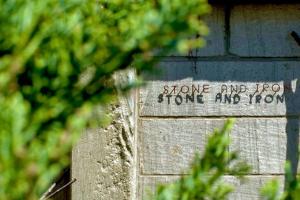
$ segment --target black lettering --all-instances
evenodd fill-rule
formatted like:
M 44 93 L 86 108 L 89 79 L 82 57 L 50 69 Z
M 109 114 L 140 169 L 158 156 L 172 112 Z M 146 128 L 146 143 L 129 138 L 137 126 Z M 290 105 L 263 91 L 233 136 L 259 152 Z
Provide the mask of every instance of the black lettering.
M 230 105 L 231 101 L 231 95 L 229 95 L 225 94 L 224 97 L 224 103 L 227 103 L 227 101 Z
M 248 96 L 250 97 L 249 104 L 252 104 L 252 98 L 255 96 L 251 94 Z
M 203 100 L 203 95 L 197 95 L 197 103 L 203 104 L 204 103 Z M 217 99 L 216 100 L 217 102 Z
M 256 95 L 256 103 L 260 103 L 260 101 L 262 98 L 262 96 L 260 95 Z
M 222 94 L 221 93 L 217 93 L 216 98 L 215 96 L 215 101 L 216 103 L 219 99 L 220 104 L 222 100 Z M 198 100 L 198 97 L 197 98 Z
M 176 95 L 175 99 L 175 103 L 178 105 L 180 105 L 183 101 L 183 99 L 181 95 Z
M 190 102 L 194 102 L 194 94 L 191 95 L 187 94 L 186 97 L 186 102 L 187 104 L 190 100 Z
M 168 99 L 168 104 L 170 104 L 170 97 L 171 99 L 172 95 L 166 95 L 166 96 Z
M 278 105 L 279 101 L 282 103 L 284 102 L 284 94 L 280 95 L 282 96 L 278 95 L 276 96 L 277 102 Z
M 264 98 L 265 103 L 272 103 L 273 101 L 273 95 L 269 95 L 271 94 L 267 95 L 266 94 L 265 100 Z
M 238 104 L 240 100 L 240 96 L 237 94 L 236 93 L 233 97 L 233 104 Z
M 163 101 L 163 94 L 159 94 L 158 99 L 158 103 L 162 103 Z

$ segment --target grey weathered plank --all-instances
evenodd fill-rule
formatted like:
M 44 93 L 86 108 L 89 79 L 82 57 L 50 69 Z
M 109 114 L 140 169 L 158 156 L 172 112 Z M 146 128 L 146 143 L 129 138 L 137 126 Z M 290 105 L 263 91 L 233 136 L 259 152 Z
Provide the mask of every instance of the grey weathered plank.
M 284 183 L 284 177 L 282 176 L 246 176 L 246 181 L 237 179 L 236 177 L 230 176 L 224 176 L 224 181 L 234 186 L 235 190 L 229 195 L 229 200 L 258 200 L 262 199 L 261 192 L 262 187 L 267 183 L 274 179 L 278 180 L 280 184 L 279 191 L 279 192 L 283 193 Z
M 193 157 L 196 150 L 203 152 L 204 146 L 208 135 L 214 128 L 222 126 L 225 119 L 140 119 L 139 126 L 139 152 L 141 173 L 150 175 L 157 174 L 182 174 L 183 170 L 187 169 Z M 297 149 L 299 142 L 299 119 L 271 118 L 242 118 L 237 120 L 230 136 L 232 140 L 230 150 L 236 150 L 240 151 L 241 158 L 249 163 L 253 167 L 251 174 L 280 174 L 284 173 L 284 165 L 287 158 L 292 160 L 296 169 L 297 165 Z
M 188 55 L 183 55 L 186 56 L 220 56 L 225 54 L 225 44 L 224 40 L 225 36 L 225 19 L 224 6 L 220 5 L 214 5 L 213 4 L 211 13 L 203 17 L 203 21 L 206 23 L 209 28 L 209 35 L 204 37 L 206 44 L 204 47 L 197 49 L 191 51 Z M 182 56 L 181 54 L 177 53 L 171 53 L 170 56 Z
M 277 61 L 270 62 L 248 61 L 215 61 L 213 62 L 200 61 L 196 62 L 161 62 L 158 67 L 162 71 L 161 75 L 147 77 L 148 85 L 140 91 L 140 99 L 139 112 L 141 116 L 275 116 L 296 115 L 300 115 L 300 94 L 298 80 L 300 76 L 300 62 L 294 61 Z M 242 92 L 238 94 L 241 97 L 239 103 L 234 104 L 233 100 L 225 102 L 225 94 L 233 96 L 238 93 L 233 90 L 237 88 L 242 88 Z M 195 95 L 194 103 L 189 100 L 187 104 L 186 93 L 190 95 L 192 94 L 193 89 Z M 221 92 L 222 87 L 227 87 L 227 93 L 224 89 L 222 96 L 222 101 L 216 99 L 216 95 Z M 203 94 L 202 102 L 197 102 L 197 95 Z M 159 103 L 159 95 L 165 92 L 163 95 L 163 101 Z M 177 93 L 183 98 L 177 98 L 177 103 L 183 102 L 179 105 L 176 104 Z M 170 103 L 168 103 L 167 94 L 171 94 Z M 260 94 L 262 98 L 257 103 L 256 99 Z M 251 95 L 255 95 L 250 103 Z M 199 87 L 199 93 L 194 89 Z M 174 93 L 173 86 L 177 86 Z M 245 87 L 247 87 L 247 91 L 243 92 Z M 203 91 L 203 87 L 208 88 Z M 258 85 L 258 91 L 255 90 Z M 266 87 L 263 93 L 263 87 Z M 277 93 L 273 92 L 279 90 Z M 233 87 L 232 93 L 231 86 Z
M 252 166 L 252 174 L 277 174 L 284 173 L 284 164 L 287 159 L 292 160 L 294 168 L 298 168 L 297 160 L 299 140 L 299 119 L 269 118 L 271 119 L 242 119 L 238 120 L 231 134 L 232 143 L 230 146 L 230 150 L 235 150 L 240 152 L 240 157 Z
M 262 5 L 238 5 L 234 6 L 231 13 L 230 22 L 231 31 L 230 48 L 231 52 L 240 56 L 276 57 L 283 57 L 300 56 L 300 47 L 290 34 L 293 31 L 300 33 L 300 4 L 284 4 L 276 5 L 272 4 Z
M 224 6 L 218 5 L 213 5 L 212 8 L 211 14 L 210 14 L 203 19 L 207 24 L 209 28 L 209 35 L 205 38 L 206 42 L 206 46 L 203 48 L 198 49 L 193 52 L 196 53 L 196 56 L 220 56 L 225 54 L 225 17 Z
M 139 176 L 138 179 L 138 200 L 148 200 L 152 199 L 151 196 L 155 193 L 156 189 L 157 186 L 163 184 L 170 183 L 180 178 L 180 176 Z
M 142 176 L 138 177 L 138 200 L 150 200 L 152 196 L 155 192 L 158 185 L 170 183 L 180 178 L 180 176 L 153 176 L 141 177 Z
M 214 122 L 207 120 L 200 121 L 194 120 L 140 120 L 139 126 L 140 144 L 138 145 L 140 154 L 140 160 L 141 172 L 145 174 L 178 174 L 187 168 L 194 155 L 195 150 L 202 151 L 206 142 L 207 134 L 211 132 L 216 125 L 216 122 L 219 122 L 219 127 L 222 126 L 223 121 L 214 121 Z
M 273 179 L 277 179 L 280 183 L 280 189 L 281 193 L 283 190 L 284 176 L 246 176 L 246 181 L 244 182 L 232 176 L 224 176 L 224 182 L 228 183 L 235 187 L 235 191 L 232 192 L 229 196 L 229 200 L 256 200 L 261 199 L 260 192 L 261 187 Z M 157 185 L 169 183 L 174 181 L 180 177 L 174 176 L 147 176 L 145 177 L 139 177 L 139 200 L 144 200 L 148 198 L 149 200 L 150 195 L 154 193 Z

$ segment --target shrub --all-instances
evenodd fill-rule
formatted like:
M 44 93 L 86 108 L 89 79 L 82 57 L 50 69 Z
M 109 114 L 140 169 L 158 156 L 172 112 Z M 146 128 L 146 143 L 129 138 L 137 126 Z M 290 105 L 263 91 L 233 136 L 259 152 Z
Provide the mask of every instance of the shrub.
M 207 32 L 207 26 L 198 18 L 209 11 L 209 6 L 205 0 L 108 0 L 32 0 L 28 1 L 14 0 L 0 0 L 0 139 L 0 199 L 38 199 L 62 169 L 68 165 L 69 161 L 68 155 L 72 144 L 85 126 L 93 124 L 91 120 L 95 106 L 100 104 L 111 103 L 115 93 L 114 83 L 110 76 L 117 70 L 126 69 L 130 67 L 136 70 L 149 70 L 157 60 L 153 55 L 154 50 L 159 55 L 164 55 L 172 50 L 177 49 L 183 52 L 189 49 L 203 45 L 203 37 L 187 39 L 191 35 L 197 35 L 204 36 Z M 124 90 L 138 83 L 128 85 L 124 85 Z

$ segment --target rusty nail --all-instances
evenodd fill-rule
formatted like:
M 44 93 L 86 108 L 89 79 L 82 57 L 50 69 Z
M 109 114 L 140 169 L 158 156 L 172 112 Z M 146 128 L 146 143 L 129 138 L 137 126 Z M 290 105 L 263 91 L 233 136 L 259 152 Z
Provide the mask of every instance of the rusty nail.
M 300 47 L 300 37 L 294 30 L 293 32 L 292 30 L 291 35 L 297 43 Z

